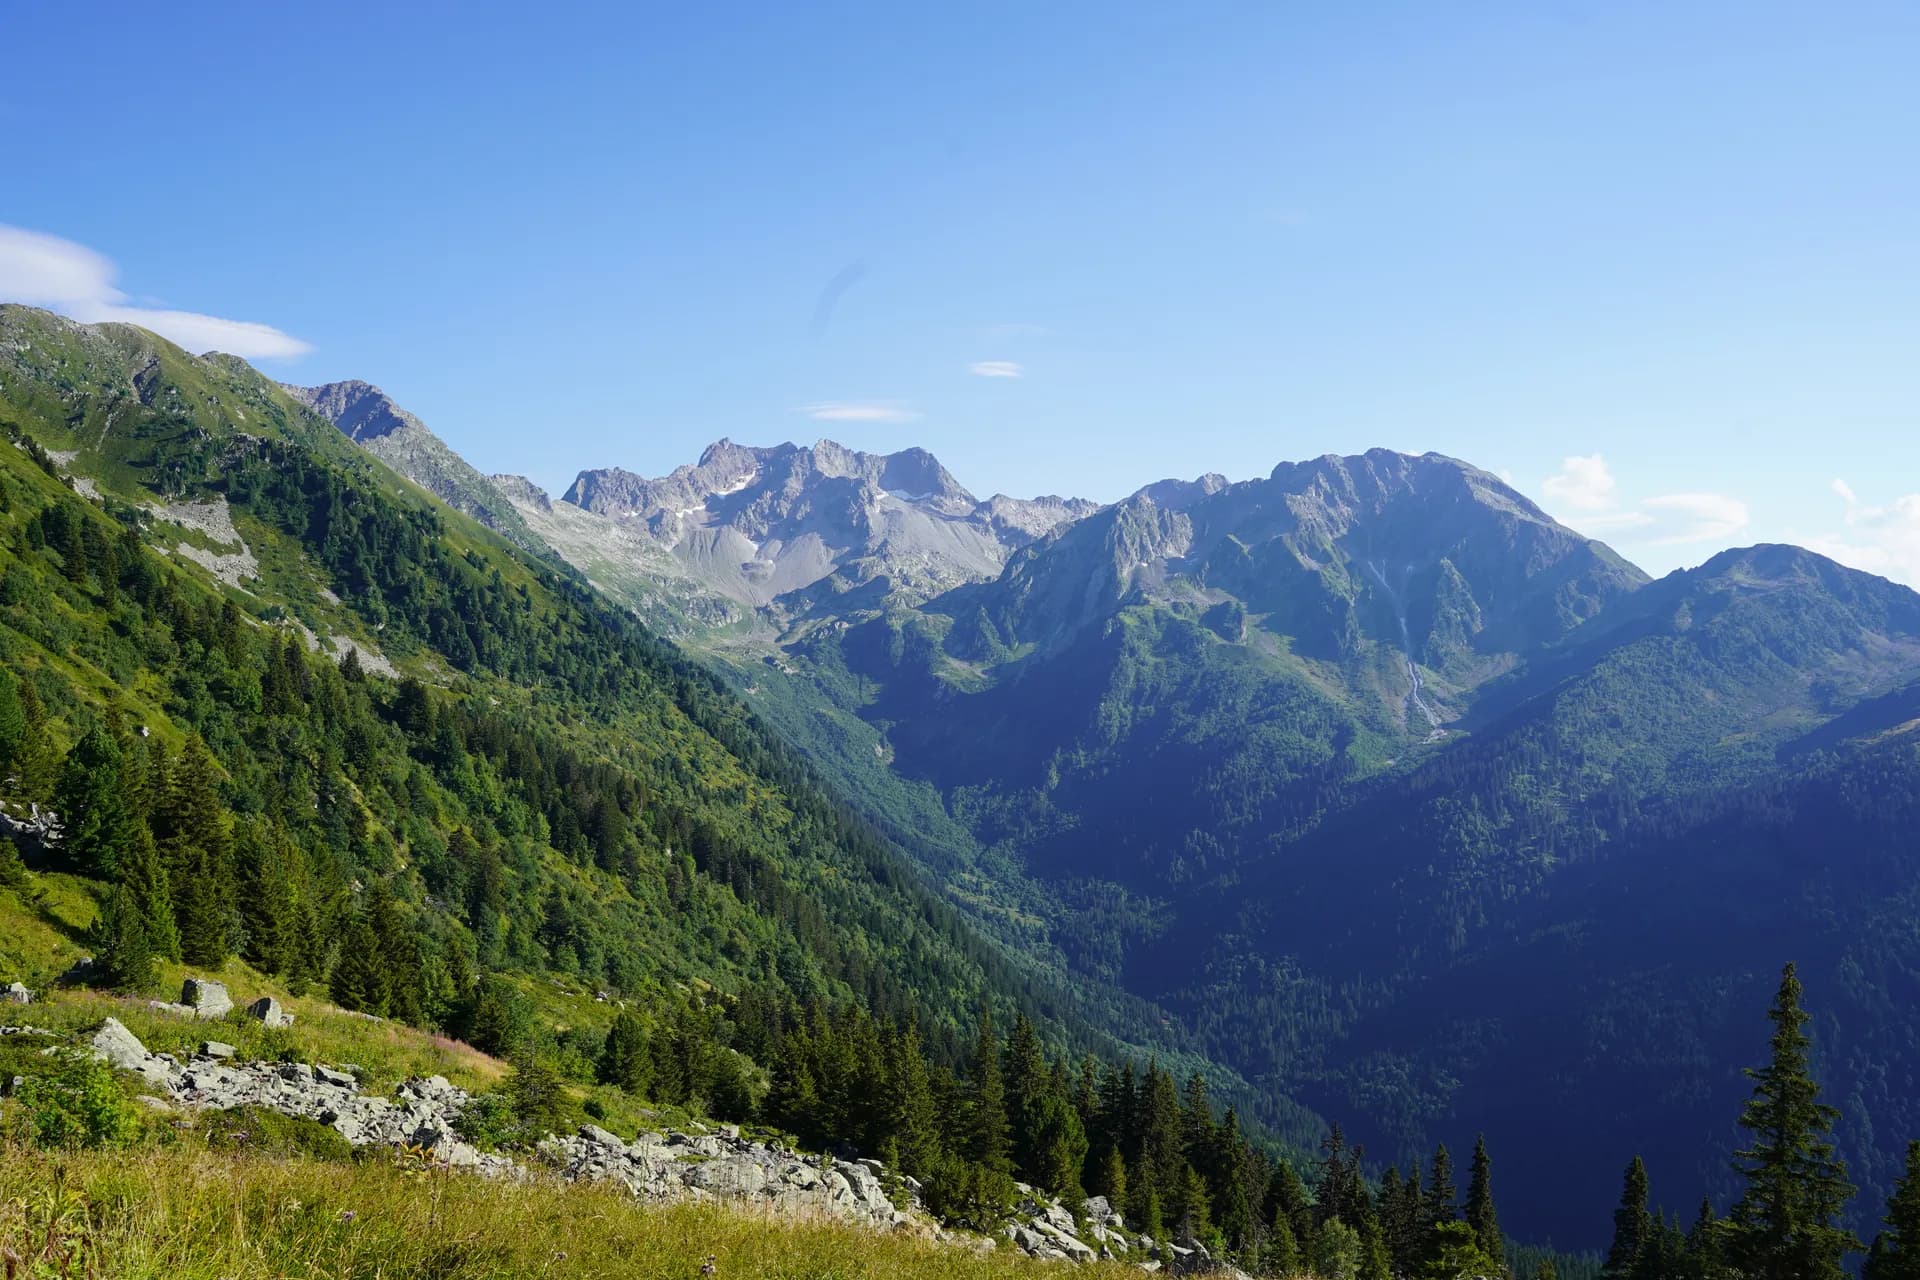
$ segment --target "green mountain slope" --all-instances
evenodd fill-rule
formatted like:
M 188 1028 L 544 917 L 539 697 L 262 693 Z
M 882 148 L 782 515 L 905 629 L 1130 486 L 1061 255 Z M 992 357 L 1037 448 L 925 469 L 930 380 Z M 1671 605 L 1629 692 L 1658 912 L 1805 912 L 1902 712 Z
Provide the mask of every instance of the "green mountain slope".
M 918 1009 L 930 1036 L 956 1033 L 983 1000 L 1029 1005 L 1064 1031 L 1083 1024 L 1057 993 L 1033 983 L 923 888 L 906 861 L 829 799 L 803 765 L 718 684 L 572 578 L 422 495 L 238 360 L 193 357 L 137 329 L 78 326 L 39 311 L 0 309 L 0 421 L 23 445 L 5 448 L 5 667 L 36 707 L 29 761 L 8 801 L 49 803 L 63 796 L 59 762 L 97 724 L 117 739 L 129 789 L 181 766 L 190 735 L 211 746 L 220 803 L 238 816 L 226 867 L 207 869 L 156 833 L 178 879 L 207 878 L 209 948 L 239 945 L 286 977 L 324 980 L 376 881 L 417 946 L 405 960 L 433 978 L 426 1016 L 451 1016 L 478 970 L 554 971 L 622 991 L 661 990 L 690 981 L 859 1003 L 883 1014 Z M 229 887 L 251 873 L 289 885 L 267 905 Z M 360 671 L 391 670 L 405 679 L 368 678 L 308 654 L 316 648 Z

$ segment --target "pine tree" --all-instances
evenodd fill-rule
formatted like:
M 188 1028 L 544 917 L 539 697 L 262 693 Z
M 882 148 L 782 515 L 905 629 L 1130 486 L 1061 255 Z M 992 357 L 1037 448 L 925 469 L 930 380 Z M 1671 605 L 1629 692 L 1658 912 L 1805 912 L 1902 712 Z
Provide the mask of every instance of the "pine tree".
M 1045 1102 L 1054 1093 L 1046 1059 L 1035 1028 L 1023 1012 L 1017 1015 L 1004 1056 L 1004 1074 L 1007 1115 L 1010 1123 L 1013 1161 L 1016 1174 L 1030 1182 L 1041 1182 L 1040 1170 L 1045 1154 L 1041 1112 Z
M 155 959 L 178 960 L 181 955 L 180 937 L 176 924 L 168 872 L 144 823 L 130 824 L 126 847 L 119 859 L 119 880 L 140 915 L 149 947 Z
M 0 772 L 8 769 L 14 762 L 25 742 L 28 729 L 25 712 L 20 700 L 17 683 L 10 670 L 0 666 Z
M 113 889 L 101 914 L 90 933 L 89 940 L 94 952 L 95 970 L 104 984 L 123 989 L 137 990 L 151 986 L 155 978 L 153 953 L 140 912 L 125 885 Z
M 1175 1227 L 1177 1239 L 1182 1242 L 1203 1241 L 1211 1234 L 1210 1204 L 1205 1183 L 1198 1172 L 1190 1165 L 1185 1165 L 1178 1183 L 1178 1198 L 1174 1206 Z
M 1888 1200 L 1882 1230 L 1875 1237 L 1868 1267 L 1863 1272 L 1865 1280 L 1920 1280 L 1920 1140 L 1907 1146 L 1904 1172 L 1898 1180 Z
M 1437 1145 L 1431 1164 L 1425 1202 L 1425 1208 L 1429 1224 L 1453 1221 L 1458 1219 L 1457 1194 L 1453 1179 L 1451 1157 L 1445 1144 Z
M 1769 1019 L 1774 1024 L 1769 1065 L 1746 1072 L 1755 1083 L 1753 1095 L 1743 1109 L 1739 1124 L 1753 1135 L 1751 1145 L 1737 1152 L 1735 1167 L 1747 1185 L 1729 1217 L 1728 1261 L 1754 1280 L 1836 1280 L 1844 1274 L 1843 1258 L 1860 1244 L 1839 1222 L 1854 1189 L 1829 1137 L 1838 1110 L 1819 1100 L 1819 1088 L 1810 1070 L 1811 1038 L 1805 1027 L 1809 1017 L 1800 1006 L 1802 989 L 1793 963 L 1787 964 Z
M 1127 1200 L 1128 1183 L 1124 1158 L 1117 1146 L 1109 1145 L 1106 1155 L 1101 1163 L 1092 1189 L 1094 1193 L 1106 1197 L 1110 1205 L 1123 1211 Z
M 1541 1256 L 1536 1269 L 1534 1280 L 1559 1280 L 1557 1266 L 1553 1255 L 1549 1253 Z
M 1011 1172 L 1009 1126 L 999 1048 L 989 1009 L 983 1005 L 970 1072 L 970 1120 L 964 1153 L 967 1159 L 991 1172 L 1004 1174 Z
M 923 1180 L 934 1171 L 941 1154 L 938 1118 L 918 1028 L 911 1022 L 888 1039 L 886 1057 L 886 1103 L 883 1120 L 886 1136 L 897 1145 L 899 1166 L 906 1174 Z
M 1465 1220 L 1473 1229 L 1476 1240 L 1483 1252 L 1496 1261 L 1505 1257 L 1505 1244 L 1498 1222 L 1491 1189 L 1491 1169 L 1484 1134 L 1477 1136 L 1471 1167 L 1470 1179 L 1465 1208 Z
M 622 1011 L 614 1019 L 596 1062 L 596 1078 L 602 1083 L 616 1086 L 631 1094 L 644 1096 L 647 1081 L 648 1055 L 647 1037 L 639 1018 L 629 1011 Z
M 154 827 L 172 884 L 183 957 L 193 964 L 218 965 L 229 954 L 234 912 L 229 891 L 233 876 L 230 860 L 231 838 L 218 790 L 220 769 L 202 737 L 190 735 L 179 757 L 166 766 L 155 809 Z
M 1289 1216 L 1284 1210 L 1274 1215 L 1262 1254 L 1263 1269 L 1267 1274 L 1284 1279 L 1298 1275 L 1301 1269 L 1300 1253 Z
M 1695 1222 L 1685 1238 L 1684 1247 L 1685 1271 L 1692 1280 L 1711 1280 L 1722 1273 L 1722 1228 L 1717 1219 L 1710 1199 L 1703 1198 Z
M 379 939 L 363 913 L 355 911 L 351 916 L 341 938 L 339 950 L 329 981 L 330 992 L 335 1003 L 348 1010 L 378 1014 L 385 1013 L 389 998 L 388 977 L 380 955 Z
M 111 733 L 95 722 L 66 755 L 54 801 L 62 826 L 61 846 L 66 855 L 83 873 L 110 880 L 117 876 L 120 861 L 133 840 L 133 825 L 140 820 L 125 775 L 125 755 Z
M 1653 1224 L 1648 1207 L 1649 1186 L 1647 1173 L 1641 1157 L 1635 1155 L 1626 1171 L 1621 1202 L 1614 1214 L 1614 1235 L 1601 1274 L 1607 1280 L 1625 1280 L 1633 1274 L 1652 1234 Z

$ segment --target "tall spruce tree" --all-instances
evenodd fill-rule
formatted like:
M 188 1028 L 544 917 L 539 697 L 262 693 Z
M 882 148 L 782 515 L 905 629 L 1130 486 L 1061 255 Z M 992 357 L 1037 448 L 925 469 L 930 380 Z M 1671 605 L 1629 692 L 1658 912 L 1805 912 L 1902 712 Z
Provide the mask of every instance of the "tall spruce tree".
M 1634 1274 L 1653 1231 L 1653 1222 L 1648 1206 L 1649 1184 L 1646 1168 L 1641 1157 L 1635 1154 L 1625 1173 L 1621 1202 L 1614 1213 L 1614 1235 L 1601 1274 L 1608 1280 L 1626 1280 Z
M 642 1095 L 646 1091 L 648 1064 L 648 1047 L 646 1033 L 638 1017 L 631 1012 L 622 1010 L 615 1018 L 606 1037 L 596 1063 L 596 1078 L 602 1083 L 616 1086 L 631 1094 Z
M 1453 1221 L 1458 1219 L 1457 1193 L 1453 1179 L 1453 1169 L 1450 1153 L 1443 1143 L 1436 1147 L 1430 1167 L 1425 1203 L 1428 1225 Z
M 1863 1271 L 1864 1280 L 1920 1280 L 1920 1141 L 1908 1143 L 1904 1172 L 1897 1181 L 1887 1203 L 1882 1230 L 1875 1236 L 1867 1265 Z
M 1476 1140 L 1465 1207 L 1465 1220 L 1472 1227 L 1476 1240 L 1483 1252 L 1498 1262 L 1506 1256 L 1504 1239 L 1499 1226 L 1491 1188 L 1491 1166 L 1483 1133 Z
M 990 1008 L 982 1006 L 969 1075 L 969 1112 L 964 1154 L 968 1160 L 996 1174 L 1011 1173 L 1009 1125 L 999 1049 Z
M 1746 1071 L 1755 1088 L 1739 1119 L 1752 1138 L 1749 1145 L 1736 1152 L 1735 1167 L 1746 1185 L 1729 1216 L 1727 1260 L 1751 1280 L 1836 1280 L 1844 1274 L 1843 1259 L 1860 1244 L 1839 1222 L 1854 1190 L 1829 1138 L 1838 1110 L 1819 1100 L 1819 1087 L 1811 1073 L 1811 1040 L 1795 965 L 1787 963 L 1769 1018 L 1774 1027 L 1768 1065 Z
M 133 828 L 140 818 L 132 791 L 127 784 L 124 752 L 107 727 L 95 722 L 72 747 L 63 764 L 53 803 L 62 823 L 62 852 L 84 873 L 105 879 L 114 879 L 134 837 Z

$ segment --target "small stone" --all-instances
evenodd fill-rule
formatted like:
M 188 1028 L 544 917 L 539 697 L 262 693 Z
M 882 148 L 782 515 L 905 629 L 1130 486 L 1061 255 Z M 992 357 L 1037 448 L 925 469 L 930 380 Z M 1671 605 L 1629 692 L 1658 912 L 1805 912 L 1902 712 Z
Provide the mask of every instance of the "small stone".
M 237 1055 L 237 1049 L 232 1045 L 215 1041 L 207 1041 L 202 1044 L 200 1050 L 201 1056 L 216 1059 L 231 1059 Z
M 16 981 L 9 984 L 4 990 L 0 990 L 0 1002 L 24 1005 L 32 1003 L 33 995 L 31 991 L 20 982 Z
M 313 1076 L 317 1081 L 337 1088 L 352 1089 L 357 1087 L 357 1079 L 349 1074 L 323 1066 L 316 1066 L 313 1070 Z
M 294 1020 L 293 1016 L 286 1013 L 272 996 L 262 996 L 247 1007 L 246 1013 L 270 1028 L 279 1028 L 292 1027 Z

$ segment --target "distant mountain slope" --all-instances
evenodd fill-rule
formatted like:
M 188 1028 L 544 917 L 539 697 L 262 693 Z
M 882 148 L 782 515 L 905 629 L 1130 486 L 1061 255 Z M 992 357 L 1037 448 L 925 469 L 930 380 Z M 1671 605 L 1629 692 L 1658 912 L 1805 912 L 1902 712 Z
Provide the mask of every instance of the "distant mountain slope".
M 211 745 L 221 804 L 238 813 L 235 854 L 279 869 L 234 900 L 233 934 L 256 962 L 295 981 L 326 981 L 366 885 L 381 885 L 414 942 L 408 975 L 429 974 L 420 1017 L 470 998 L 480 970 L 563 973 L 596 987 L 650 993 L 693 982 L 861 1004 L 887 1016 L 918 1006 L 930 1038 L 969 1024 L 980 1001 L 1041 1004 L 1062 1034 L 1089 1034 L 1071 1000 L 946 909 L 884 840 L 837 805 L 804 765 L 717 682 L 563 570 L 424 496 L 241 360 L 193 356 L 140 329 L 76 324 L 43 311 L 0 306 L 0 423 L 19 445 L 0 445 L 0 654 L 46 715 L 33 729 L 33 765 L 5 783 L 11 805 L 53 800 L 61 759 L 97 722 L 167 769 L 190 733 Z M 208 876 L 207 894 L 228 895 L 247 869 L 180 863 L 173 876 Z M 261 931 L 274 902 L 285 906 L 285 947 Z
M 502 481 L 531 528 L 645 616 L 660 617 L 908 847 L 980 926 L 1102 991 L 1113 984 L 1174 1014 L 1189 1043 L 1283 1095 L 1346 1119 L 1378 1158 L 1406 1161 L 1465 1128 L 1485 1128 L 1503 1154 L 1503 1211 L 1529 1231 L 1587 1245 L 1601 1239 L 1614 1189 L 1597 1185 L 1639 1145 L 1661 1158 L 1662 1194 L 1686 1200 L 1719 1184 L 1751 1019 L 1780 960 L 1798 956 L 1845 1016 L 1822 1029 L 1863 1122 L 1842 1136 L 1871 1197 L 1882 1193 L 1915 1118 L 1866 1065 L 1872 1056 L 1920 1073 L 1920 1030 L 1875 984 L 1906 982 L 1899 906 L 1920 890 L 1905 846 L 1920 682 L 1920 595 L 1792 547 L 1749 547 L 1656 582 L 1484 471 L 1447 457 L 1376 452 L 1282 464 L 1264 479 L 1161 481 L 1112 506 L 1015 507 L 1007 529 L 923 452 L 872 458 L 827 446 L 750 450 L 723 443 L 664 481 L 586 472 L 566 502 Z
M 1095 508 L 1091 502 L 1050 498 L 1027 501 L 998 497 L 983 503 L 964 490 L 930 453 L 916 448 L 885 456 L 854 452 L 826 439 L 810 447 L 747 448 L 723 439 L 706 450 L 698 463 L 654 481 L 617 469 L 582 472 L 562 500 L 585 511 L 642 529 L 654 545 L 670 550 L 690 577 L 726 598 L 785 619 L 806 612 L 808 598 L 832 599 L 878 584 L 889 598 L 922 598 L 952 585 L 996 573 L 1011 550 Z
M 362 381 L 345 381 L 311 387 L 280 384 L 291 397 L 338 427 L 350 439 L 457 510 L 471 516 L 524 549 L 544 555 L 547 544 L 528 529 L 513 503 L 488 480 L 430 431 L 421 420 L 400 407 L 378 388 Z

